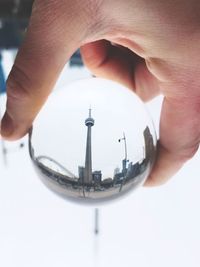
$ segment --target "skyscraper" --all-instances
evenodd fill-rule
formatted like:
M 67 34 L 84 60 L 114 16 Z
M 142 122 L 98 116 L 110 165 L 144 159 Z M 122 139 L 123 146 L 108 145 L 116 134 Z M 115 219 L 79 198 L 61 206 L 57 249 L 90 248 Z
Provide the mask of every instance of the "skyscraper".
M 91 135 L 92 126 L 94 126 L 94 120 L 91 116 L 91 109 L 89 109 L 89 116 L 85 121 L 85 125 L 86 125 L 88 129 L 87 128 L 87 133 L 86 150 L 85 161 L 84 178 L 84 184 L 92 184 L 93 177 L 92 176 L 92 152 Z
M 153 141 L 153 137 L 148 126 L 147 126 L 144 131 L 143 133 L 144 137 L 145 145 L 145 158 L 147 161 L 151 160 L 149 161 L 153 160 L 153 155 L 155 152 L 155 147 Z

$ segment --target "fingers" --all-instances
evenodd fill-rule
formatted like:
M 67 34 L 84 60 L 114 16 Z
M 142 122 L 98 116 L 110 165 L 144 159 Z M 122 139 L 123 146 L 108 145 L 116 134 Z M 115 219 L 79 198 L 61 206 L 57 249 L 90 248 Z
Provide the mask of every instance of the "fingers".
M 181 156 L 179 159 L 179 155 L 175 153 L 170 151 L 166 148 L 164 147 L 160 144 L 158 144 L 157 159 L 152 171 L 150 175 L 144 185 L 145 186 L 159 186 L 164 184 L 172 177 L 178 172 L 185 162 L 186 159 L 181 159 Z
M 199 105 L 198 101 L 188 101 L 188 99 L 183 99 L 173 100 L 165 98 L 163 105 L 161 117 L 160 128 L 160 141 L 158 147 L 158 153 L 156 162 L 151 174 L 145 184 L 147 186 L 152 186 L 161 185 L 165 183 L 181 168 L 183 164 L 193 156 L 197 150 L 199 146 L 200 138 L 200 128 Z
M 7 82 L 7 109 L 4 117 L 1 123 L 1 134 L 5 139 L 14 140 L 20 138 L 27 132 L 31 125 L 33 120 L 39 111 L 52 89 L 63 67 L 68 59 L 79 46 L 86 36 L 90 23 L 86 17 L 84 8 L 76 1 L 69 0 L 67 1 L 45 1 L 35 1 L 32 16 L 25 40 L 19 52 Z M 77 11 L 80 16 L 74 16 Z
M 147 101 L 159 94 L 160 90 L 156 79 L 148 70 L 145 63 L 144 59 L 138 56 L 130 50 L 126 48 L 119 45 L 113 45 L 108 41 L 104 40 L 100 40 L 92 43 L 87 44 L 81 47 L 81 51 L 82 57 L 86 66 L 97 76 L 103 77 L 120 83 L 133 90 L 145 101 Z

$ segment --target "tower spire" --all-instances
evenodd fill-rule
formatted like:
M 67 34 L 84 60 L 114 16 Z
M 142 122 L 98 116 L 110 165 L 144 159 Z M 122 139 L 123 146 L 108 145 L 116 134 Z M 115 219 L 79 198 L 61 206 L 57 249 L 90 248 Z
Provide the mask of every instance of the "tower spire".
M 92 182 L 92 147 L 91 140 L 92 134 L 91 129 L 93 125 L 94 127 L 94 122 L 95 122 L 91 115 L 92 111 L 91 106 L 89 109 L 89 117 L 85 120 L 85 124 L 87 127 L 87 133 L 86 150 L 85 161 L 84 178 L 84 184 L 91 184 Z
M 91 118 L 91 112 L 92 110 L 90 105 L 89 112 L 89 118 Z

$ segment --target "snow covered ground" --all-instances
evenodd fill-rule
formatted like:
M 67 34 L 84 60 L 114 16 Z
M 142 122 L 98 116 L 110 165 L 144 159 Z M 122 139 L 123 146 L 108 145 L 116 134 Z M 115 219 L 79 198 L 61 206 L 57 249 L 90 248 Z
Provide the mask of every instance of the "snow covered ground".
M 200 153 L 198 152 L 170 182 L 164 186 L 156 188 L 142 188 L 120 201 L 100 207 L 100 233 L 96 237 L 94 233 L 94 207 L 85 207 L 65 201 L 52 193 L 41 183 L 33 169 L 28 155 L 27 144 L 27 138 L 17 142 L 5 144 L 8 150 L 6 165 L 0 149 L 0 266 L 7 267 L 64 267 L 68 266 L 73 267 L 85 266 L 90 267 L 131 266 L 144 267 L 167 267 L 171 266 L 200 267 L 200 228 L 200 186 L 199 171 Z M 70 80 L 87 77 L 91 74 L 86 70 L 76 69 L 70 70 L 66 67 L 57 85 L 58 89 L 62 87 Z M 160 108 L 162 98 L 160 97 L 148 104 L 148 108 L 156 124 L 158 124 Z M 25 148 L 19 148 L 21 142 L 25 142 Z M 1 104 L 5 99 L 1 98 Z

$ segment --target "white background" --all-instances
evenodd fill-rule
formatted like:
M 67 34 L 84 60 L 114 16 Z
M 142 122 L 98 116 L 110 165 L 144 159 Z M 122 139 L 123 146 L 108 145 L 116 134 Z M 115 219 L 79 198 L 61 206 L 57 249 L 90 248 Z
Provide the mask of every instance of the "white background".
M 100 207 L 100 232 L 98 236 L 94 236 L 94 207 L 79 206 L 61 199 L 48 190 L 40 181 L 34 171 L 28 156 L 27 147 L 18 150 L 19 142 L 5 144 L 9 150 L 6 167 L 0 150 L 0 267 L 51 267 L 55 266 L 64 267 L 94 266 L 105 267 L 115 266 L 160 267 L 178 266 L 185 267 L 200 267 L 200 185 L 199 174 L 200 156 L 199 151 L 194 158 L 184 166 L 180 172 L 164 186 L 155 188 L 142 188 L 120 201 Z M 66 67 L 56 87 L 61 87 L 70 80 L 89 76 L 88 71 L 75 69 L 71 70 Z M 162 98 L 160 97 L 148 104 L 148 108 L 153 117 L 157 128 Z M 9 70 L 10 54 L 6 53 L 3 58 L 7 63 L 7 71 Z

